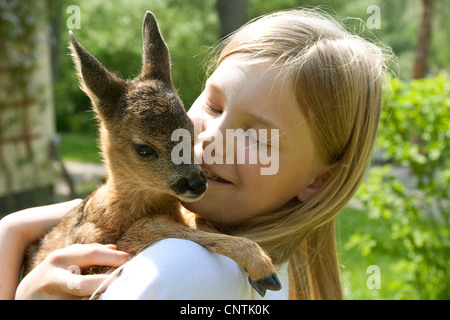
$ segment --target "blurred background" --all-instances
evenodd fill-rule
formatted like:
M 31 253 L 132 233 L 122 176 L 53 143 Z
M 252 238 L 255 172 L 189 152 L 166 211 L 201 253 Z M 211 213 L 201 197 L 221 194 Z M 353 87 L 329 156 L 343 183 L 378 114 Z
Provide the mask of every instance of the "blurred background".
M 450 65 L 450 2 L 446 0 L 213 0 L 79 0 L 0 0 L 0 216 L 27 207 L 87 196 L 103 180 L 105 173 L 97 147 L 97 128 L 87 96 L 79 89 L 68 47 L 68 30 L 72 29 L 79 41 L 107 67 L 125 78 L 133 78 L 139 74 L 142 51 L 141 26 L 146 9 L 154 12 L 171 53 L 173 79 L 187 110 L 200 93 L 205 79 L 205 58 L 209 48 L 222 38 L 249 20 L 269 12 L 297 7 L 317 7 L 342 19 L 348 29 L 365 37 L 392 47 L 398 59 L 391 64 L 392 72 L 387 87 L 374 161 L 359 192 L 338 218 L 339 249 L 345 297 L 349 299 L 449 299 L 450 214 L 449 199 L 450 173 L 450 85 L 448 72 Z

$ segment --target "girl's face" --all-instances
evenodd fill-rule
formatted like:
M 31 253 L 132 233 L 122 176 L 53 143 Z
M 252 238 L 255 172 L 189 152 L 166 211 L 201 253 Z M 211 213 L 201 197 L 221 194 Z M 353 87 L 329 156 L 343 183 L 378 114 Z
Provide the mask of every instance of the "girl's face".
M 197 132 L 196 153 L 208 151 L 215 159 L 222 158 L 223 165 L 218 161 L 207 165 L 204 160 L 201 165 L 208 173 L 208 188 L 204 196 L 198 202 L 182 203 L 187 209 L 212 222 L 231 227 L 254 217 L 277 209 L 295 197 L 303 201 L 317 190 L 328 169 L 319 159 L 305 118 L 296 102 L 290 79 L 283 79 L 279 76 L 279 70 L 263 63 L 251 63 L 251 58 L 244 55 L 236 54 L 225 59 L 208 80 L 204 90 L 187 113 L 201 131 Z M 236 159 L 239 152 L 237 142 L 232 149 L 226 138 L 226 129 L 241 129 L 245 131 L 252 129 L 259 133 L 261 129 L 266 129 L 270 138 L 271 129 L 278 129 L 278 144 L 272 151 L 277 153 L 278 157 L 270 153 L 271 143 L 275 144 L 276 137 L 272 137 L 267 145 L 257 142 L 257 137 L 246 138 L 245 163 Z M 279 163 L 262 164 L 259 158 L 257 162 L 249 161 L 251 153 L 258 154 L 260 150 Z M 270 165 L 278 170 L 273 174 L 261 174 L 261 169 Z M 222 143 L 222 148 L 214 148 L 212 144 Z M 230 152 L 234 152 L 234 161 L 230 161 Z

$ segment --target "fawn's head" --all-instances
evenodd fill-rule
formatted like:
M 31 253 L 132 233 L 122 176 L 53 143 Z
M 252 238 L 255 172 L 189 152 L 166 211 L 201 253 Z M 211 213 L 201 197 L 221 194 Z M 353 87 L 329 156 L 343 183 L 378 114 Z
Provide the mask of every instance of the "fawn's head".
M 123 80 L 114 73 L 108 70 L 77 41 L 74 35 L 70 32 L 71 49 L 79 75 L 81 88 L 90 97 L 100 125 L 101 146 L 104 159 L 113 183 L 120 184 L 119 188 L 127 188 L 127 191 L 142 192 L 149 190 L 173 195 L 184 201 L 195 201 L 202 196 L 207 186 L 206 180 L 200 168 L 192 161 L 188 164 L 175 165 L 171 158 L 171 151 L 178 142 L 171 141 L 172 131 L 181 128 L 189 130 L 191 137 L 191 147 L 193 151 L 194 139 L 193 124 L 188 117 L 172 83 L 169 51 L 161 35 L 154 15 L 148 10 L 143 21 L 143 63 L 140 75 L 134 80 Z

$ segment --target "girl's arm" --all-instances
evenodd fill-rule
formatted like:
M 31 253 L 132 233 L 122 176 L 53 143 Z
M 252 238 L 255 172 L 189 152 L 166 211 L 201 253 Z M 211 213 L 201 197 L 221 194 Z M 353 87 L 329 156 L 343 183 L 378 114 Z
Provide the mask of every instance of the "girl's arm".
M 73 200 L 73 201 L 52 205 L 28 209 L 11 214 L 0 220 L 0 299 L 67 299 L 78 298 L 82 296 L 90 296 L 108 275 L 103 274 L 85 276 L 73 274 L 74 267 L 79 268 L 92 265 L 99 265 L 115 267 L 119 266 L 128 260 L 129 254 L 118 250 L 114 245 L 101 245 L 97 244 L 85 245 L 75 245 L 53 252 L 39 265 L 34 269 L 19 283 L 19 278 L 25 250 L 29 244 L 37 240 L 58 223 L 67 212 L 79 204 L 82 200 Z
M 0 259 L 3 263 L 0 263 L 0 299 L 14 299 L 16 289 L 19 282 L 19 278 L 25 250 L 28 245 L 42 237 L 46 232 L 56 225 L 67 212 L 82 201 L 78 199 L 69 202 L 27 209 L 14 213 L 8 215 L 0 221 Z

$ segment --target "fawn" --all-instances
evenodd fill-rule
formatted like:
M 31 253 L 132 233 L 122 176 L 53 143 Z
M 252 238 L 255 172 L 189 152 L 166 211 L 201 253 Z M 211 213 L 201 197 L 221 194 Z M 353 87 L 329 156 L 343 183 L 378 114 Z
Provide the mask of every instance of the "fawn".
M 177 142 L 170 141 L 173 130 L 181 128 L 189 130 L 193 138 L 193 126 L 172 83 L 170 55 L 167 46 L 162 37 L 153 13 L 147 11 L 143 24 L 143 65 L 140 75 L 132 80 L 124 80 L 108 70 L 80 44 L 70 30 L 70 46 L 79 76 L 81 89 L 89 96 L 99 122 L 100 144 L 107 172 L 107 181 L 63 218 L 61 222 L 44 237 L 39 244 L 29 248 L 24 271 L 29 272 L 51 252 L 75 243 L 91 243 L 114 244 L 120 249 L 134 255 L 153 243 L 166 238 L 181 238 L 191 240 L 203 246 L 212 252 L 225 255 L 237 262 L 247 271 L 251 285 L 263 296 L 267 289 L 280 290 L 281 286 L 269 257 L 258 245 L 249 239 L 221 234 L 205 224 L 196 224 L 194 216 L 182 214 L 179 201 L 194 201 L 200 199 L 207 188 L 207 181 L 199 166 L 192 161 L 188 164 L 174 164 L 171 160 L 171 151 Z M 100 272 L 97 266 L 82 270 L 83 274 Z M 195 144 L 192 137 L 191 148 Z

